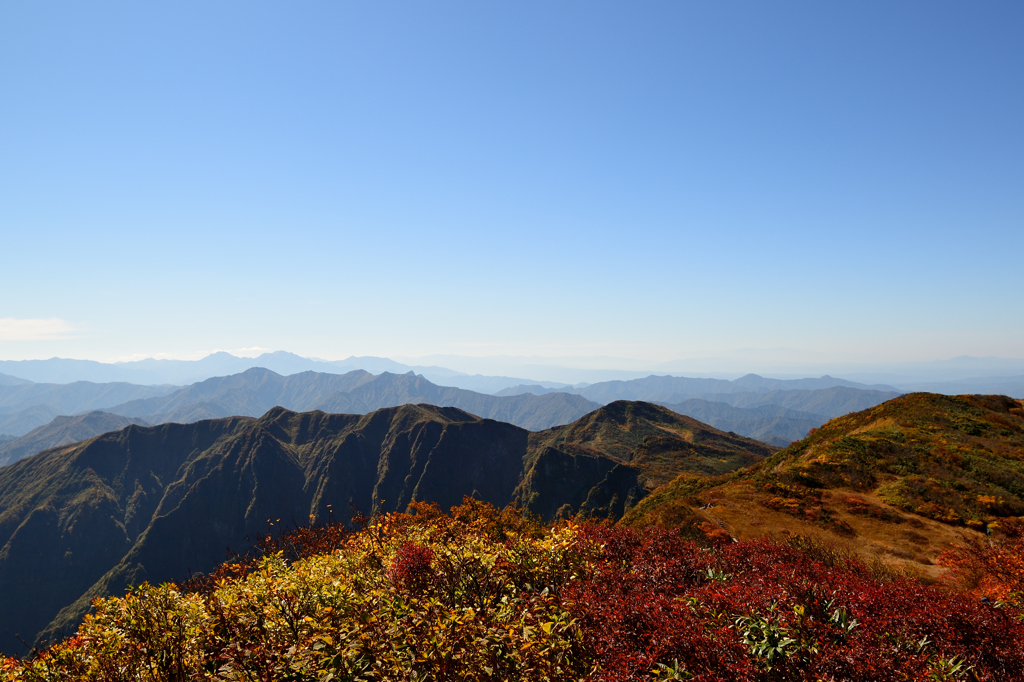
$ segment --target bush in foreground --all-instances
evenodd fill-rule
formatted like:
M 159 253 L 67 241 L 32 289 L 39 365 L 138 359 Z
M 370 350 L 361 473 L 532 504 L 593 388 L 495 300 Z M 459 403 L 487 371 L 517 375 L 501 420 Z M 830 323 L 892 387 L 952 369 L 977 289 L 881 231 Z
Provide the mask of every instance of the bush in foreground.
M 760 541 L 703 548 L 675 532 L 656 529 L 634 530 L 568 522 L 548 529 L 516 513 L 469 500 L 446 516 L 432 506 L 418 505 L 413 514 L 392 514 L 350 534 L 333 525 L 263 542 L 263 552 L 185 585 L 140 586 L 123 598 L 100 599 L 75 636 L 26 661 L 5 660 L 0 675 L 4 680 L 278 680 L 327 682 L 345 680 L 702 680 L 1024 680 L 1024 628 L 1012 608 L 997 608 L 903 579 L 881 580 L 860 564 L 817 548 Z

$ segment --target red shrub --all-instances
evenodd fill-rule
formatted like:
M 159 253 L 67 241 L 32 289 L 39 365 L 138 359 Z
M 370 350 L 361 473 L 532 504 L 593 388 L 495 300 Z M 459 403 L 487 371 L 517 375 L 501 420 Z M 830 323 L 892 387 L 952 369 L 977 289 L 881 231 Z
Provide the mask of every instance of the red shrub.
M 413 543 L 405 543 L 399 547 L 391 564 L 388 569 L 388 575 L 393 584 L 413 592 L 419 592 L 425 588 L 433 574 L 432 565 L 434 554 L 430 548 Z
M 584 625 L 585 638 L 601 669 L 593 679 L 607 681 L 650 680 L 652 670 L 679 662 L 695 680 L 846 680 L 852 682 L 943 679 L 938 676 L 956 668 L 978 680 L 1024 680 L 1024 626 L 1004 610 L 995 609 L 963 596 L 946 594 L 909 580 L 881 582 L 853 560 L 768 541 L 735 543 L 713 550 L 702 549 L 670 531 L 587 528 L 580 540 L 604 547 L 590 574 L 567 588 L 565 598 Z

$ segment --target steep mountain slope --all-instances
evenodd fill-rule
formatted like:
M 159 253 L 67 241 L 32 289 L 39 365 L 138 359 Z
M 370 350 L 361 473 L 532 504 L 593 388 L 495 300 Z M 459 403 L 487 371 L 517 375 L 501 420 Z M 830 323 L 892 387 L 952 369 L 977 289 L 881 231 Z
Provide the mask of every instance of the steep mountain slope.
M 779 405 L 769 404 L 751 408 L 735 407 L 727 403 L 693 398 L 679 403 L 663 403 L 664 406 L 680 414 L 686 415 L 724 431 L 730 431 L 774 445 L 784 447 L 806 436 L 810 430 L 818 427 L 828 420 L 825 416 L 788 409 Z
M 427 404 L 458 407 L 481 416 L 509 422 L 530 429 L 540 429 L 570 422 L 599 406 L 579 396 L 561 393 L 544 396 L 525 395 L 510 397 L 498 397 L 455 388 L 438 386 L 422 377 L 411 373 L 399 375 L 385 372 L 376 376 L 360 370 L 341 375 L 306 372 L 283 377 L 267 369 L 255 368 L 233 376 L 210 379 L 185 388 L 165 397 L 138 400 L 109 408 L 111 412 L 145 419 L 153 423 L 184 422 L 235 415 L 258 416 L 275 406 L 301 411 L 317 409 L 333 413 L 364 414 L 377 409 L 405 404 Z
M 622 463 L 630 464 L 643 471 L 642 480 L 648 488 L 667 483 L 680 473 L 715 475 L 749 465 L 774 453 L 777 449 L 762 442 L 722 432 L 692 418 L 674 412 L 664 407 L 643 402 L 615 401 L 566 426 L 558 427 L 530 435 L 530 447 L 536 454 L 551 448 L 570 454 L 588 454 L 601 453 Z
M 682 474 L 705 476 L 729 472 L 762 460 L 778 449 L 760 442 L 725 433 L 660 406 L 641 402 L 616 401 L 589 414 L 572 424 L 530 434 L 527 467 L 517 498 L 523 505 L 547 518 L 570 514 L 578 508 L 597 510 L 603 515 L 618 517 L 633 507 L 648 490 L 669 481 Z M 596 479 L 602 481 L 598 486 L 590 482 Z
M 75 623 L 95 596 L 123 591 L 127 584 L 182 579 L 191 571 L 207 571 L 223 558 L 226 546 L 244 547 L 244 538 L 273 530 L 267 524 L 329 518 L 348 521 L 352 506 L 367 512 L 403 509 L 412 500 L 434 501 L 447 508 L 468 494 L 498 505 L 521 503 L 549 518 L 560 511 L 618 517 L 648 493 L 644 484 L 689 471 L 719 471 L 762 458 L 771 451 L 762 444 L 731 437 L 653 405 L 618 403 L 581 419 L 580 428 L 534 434 L 513 425 L 476 417 L 456 408 L 404 405 L 363 415 L 297 414 L 277 407 L 258 419 L 242 417 L 148 427 L 135 426 L 30 457 L 0 470 L 0 649 L 15 650 L 14 632 L 30 638 L 47 627 L 51 633 Z
M 919 393 L 897 398 L 876 407 L 832 420 L 802 440 L 746 471 L 712 481 L 681 477 L 645 499 L 627 516 L 627 523 L 691 523 L 701 519 L 721 525 L 738 538 L 756 537 L 764 533 L 797 533 L 825 538 L 870 556 L 906 565 L 925 573 L 936 573 L 931 563 L 944 546 L 984 529 L 1001 518 L 1024 515 L 1024 402 L 1001 396 L 949 396 Z
M 79 442 L 107 432 L 118 430 L 132 424 L 149 425 L 146 421 L 96 411 L 76 416 L 59 416 L 49 423 L 37 428 L 25 435 L 7 442 L 0 444 L 0 466 L 8 465 L 23 458 L 45 450 Z

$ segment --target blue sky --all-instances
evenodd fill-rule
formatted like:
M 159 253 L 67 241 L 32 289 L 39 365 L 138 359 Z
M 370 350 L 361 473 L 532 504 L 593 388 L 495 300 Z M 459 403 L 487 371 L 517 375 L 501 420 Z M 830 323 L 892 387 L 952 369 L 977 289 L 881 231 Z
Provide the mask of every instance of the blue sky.
M 213 350 L 282 349 L 313 357 L 454 355 L 607 356 L 646 362 L 752 353 L 840 361 L 931 360 L 959 355 L 1024 357 L 1024 6 L 1019 3 L 468 3 L 309 2 L 49 3 L 7 2 L 0 12 L 0 359 L 194 357 Z

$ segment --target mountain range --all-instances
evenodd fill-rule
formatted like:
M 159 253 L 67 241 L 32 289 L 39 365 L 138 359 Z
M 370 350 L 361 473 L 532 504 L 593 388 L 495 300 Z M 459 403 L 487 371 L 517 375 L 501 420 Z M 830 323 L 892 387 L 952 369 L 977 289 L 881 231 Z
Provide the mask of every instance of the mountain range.
M 375 374 L 414 372 L 437 384 L 492 394 L 511 389 L 516 392 L 537 392 L 533 385 L 543 389 L 583 388 L 594 382 L 608 383 L 669 374 L 676 376 L 720 372 L 723 366 L 752 363 L 753 359 L 677 361 L 649 365 L 646 372 L 636 361 L 611 358 L 541 358 L 433 356 L 400 362 L 388 358 L 369 356 L 354 356 L 338 361 L 309 358 L 278 350 L 253 357 L 239 357 L 219 351 L 197 360 L 146 359 L 108 363 L 58 358 L 44 360 L 0 361 L 0 374 L 41 383 L 69 383 L 82 380 L 98 383 L 123 382 L 150 385 L 164 384 L 185 385 L 218 376 L 240 373 L 254 367 L 263 367 L 284 375 L 308 371 L 340 374 L 359 369 Z M 841 371 L 845 379 L 823 378 L 832 381 L 815 388 L 837 385 L 899 392 L 926 391 L 949 394 L 970 393 L 1000 393 L 1024 399 L 1024 359 L 958 357 L 947 360 L 918 362 L 832 365 L 831 372 Z M 774 366 L 773 372 L 784 371 L 786 375 L 817 376 L 816 366 L 798 362 Z M 587 366 L 607 366 L 611 363 L 632 370 L 582 369 Z M 710 393 L 724 392 L 718 388 L 710 388 Z M 609 402 L 590 396 L 595 402 Z M 0 386 L 6 379 L 0 375 Z M 760 366 L 773 367 L 759 361 Z
M 0 442 L 0 467 L 14 462 L 42 451 L 86 440 L 100 434 L 118 430 L 132 424 L 149 425 L 147 421 L 97 411 L 71 416 L 58 416 L 46 425 L 39 427 L 20 437 L 12 437 Z
M 678 413 L 687 415 L 723 431 L 734 432 L 777 446 L 784 447 L 803 438 L 807 433 L 823 424 L 827 419 L 822 415 L 790 409 L 781 405 L 769 403 L 753 407 L 736 407 L 728 403 L 694 398 L 678 403 L 661 403 L 666 407 Z
M 176 390 L 175 386 L 146 386 L 124 383 L 96 383 L 81 381 L 65 384 L 41 384 L 20 380 L 16 382 L 0 382 L 0 433 L 18 437 L 60 415 L 69 415 L 107 408 L 131 400 L 166 395 Z
M 113 363 L 57 358 L 44 360 L 0 361 L 0 386 L 6 381 L 27 380 L 40 383 L 68 383 L 84 381 L 98 383 L 125 382 L 148 385 L 172 384 L 176 385 L 191 384 L 215 377 L 241 373 L 252 368 L 266 368 L 283 375 L 311 372 L 338 374 L 361 370 L 376 374 L 387 372 L 403 374 L 412 371 L 443 385 L 488 393 L 492 393 L 525 380 L 512 377 L 473 375 L 436 366 L 409 365 L 378 357 L 353 357 L 340 361 L 329 361 L 302 357 L 285 351 L 267 352 L 252 358 L 235 356 L 225 352 L 215 352 L 199 360 L 147 359 Z M 565 384 L 542 382 L 547 386 L 561 386 Z
M 412 373 L 398 375 L 385 372 L 375 376 L 359 369 L 342 375 L 306 372 L 283 377 L 267 369 L 255 368 L 237 375 L 209 379 L 163 397 L 135 400 L 109 408 L 113 413 L 142 418 L 153 423 L 184 422 L 227 416 L 259 416 L 276 405 L 299 411 L 318 409 L 334 413 L 363 414 L 380 408 L 408 404 L 428 403 L 433 405 L 458 407 L 480 416 L 509 422 L 531 430 L 538 430 L 569 422 L 596 408 L 597 404 L 577 395 L 558 393 L 541 396 L 528 395 L 499 397 L 451 387 L 442 387 Z
M 59 417 L 99 410 L 154 424 L 238 416 L 260 416 L 275 405 L 298 411 L 319 409 L 327 412 L 362 414 L 387 406 L 424 403 L 458 407 L 472 413 L 536 430 L 571 422 L 604 403 L 622 399 L 640 399 L 672 406 L 675 410 L 733 432 L 783 447 L 832 417 L 869 407 L 896 396 L 896 392 L 854 387 L 830 377 L 801 380 L 772 380 L 752 375 L 733 381 L 671 377 L 650 377 L 629 381 L 611 381 L 581 388 L 545 389 L 490 395 L 453 387 L 439 386 L 417 374 L 374 374 L 358 369 L 344 374 L 305 372 L 283 376 L 264 368 L 253 368 L 239 374 L 208 379 L 186 387 L 78 382 L 67 384 L 37 384 L 15 378 L 0 385 L 0 434 L 19 438 Z M 64 420 L 59 420 L 0 456 L 0 463 L 65 443 Z M 79 422 L 76 432 L 81 439 L 103 432 L 87 432 L 88 425 L 102 423 L 94 419 Z
M 36 384 L 28 382 L 0 386 L 0 432 L 9 436 L 21 436 L 59 416 L 98 410 L 155 423 L 184 422 L 228 416 L 258 416 L 277 405 L 300 411 L 318 409 L 335 412 L 363 413 L 386 406 L 421 403 L 461 407 L 483 416 L 503 419 L 534 430 L 569 422 L 599 406 L 580 396 L 562 393 L 549 396 L 526 395 L 501 397 L 450 387 L 441 387 L 411 373 L 398 375 L 385 372 L 377 376 L 359 369 L 345 374 L 306 372 L 284 376 L 263 368 L 253 368 L 239 374 L 209 379 L 186 387 L 80 382 L 69 384 Z
M 776 449 L 754 440 L 726 433 L 653 404 L 619 401 L 593 411 L 571 424 L 533 433 L 511 424 L 483 419 L 456 408 L 416 405 L 384 408 L 365 415 L 296 413 L 276 406 L 260 418 L 238 417 L 144 427 L 135 425 L 20 460 L 0 470 L 0 650 L 17 650 L 16 633 L 30 640 L 73 628 L 95 596 L 122 593 L 129 584 L 185 579 L 193 571 L 208 571 L 222 561 L 227 547 L 243 549 L 246 539 L 288 524 L 329 519 L 348 521 L 356 508 L 368 513 L 401 510 L 411 501 L 424 500 L 450 506 L 467 494 L 497 505 L 520 504 L 548 519 L 581 513 L 614 519 L 625 513 L 657 486 L 681 475 L 716 475 L 748 466 L 772 455 Z
M 966 542 L 1002 519 L 1024 516 L 1024 402 L 1001 396 L 946 396 L 918 392 L 833 419 L 783 450 L 713 427 L 659 405 L 640 401 L 614 401 L 569 423 L 537 431 L 479 417 L 457 408 L 406 404 L 358 414 L 299 413 L 275 406 L 260 417 L 233 417 L 149 426 L 134 424 L 77 443 L 65 444 L 0 468 L 0 650 L 17 652 L 16 633 L 33 642 L 73 628 L 95 596 L 122 593 L 129 584 L 178 580 L 217 565 L 228 546 L 244 550 L 245 538 L 277 531 L 283 525 L 326 520 L 349 521 L 355 509 L 373 513 L 401 510 L 414 499 L 452 505 L 467 494 L 500 506 L 515 503 L 548 519 L 584 514 L 633 524 L 678 526 L 698 534 L 717 528 L 736 538 L 801 536 L 926 576 L 938 576 L 935 558 L 949 544 Z M 446 390 L 414 375 L 321 375 L 282 377 L 266 370 L 251 371 L 184 389 L 211 406 L 234 395 L 236 408 L 254 409 L 277 398 L 355 396 L 360 400 L 404 399 L 416 391 Z M 765 420 L 806 418 L 783 407 L 739 407 L 695 399 L 690 411 L 703 410 L 724 424 L 740 410 Z M 93 413 L 62 421 L 64 439 L 131 418 Z M 173 394 L 130 401 L 142 413 L 197 405 Z M 831 390 L 838 401 L 850 387 L 781 391 L 796 396 Z M 531 398 L 583 397 L 559 392 Z

